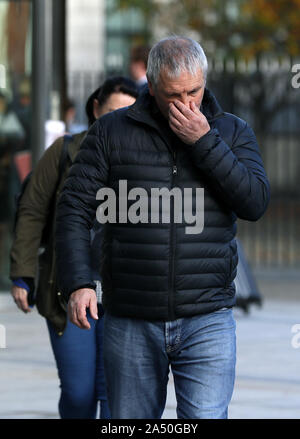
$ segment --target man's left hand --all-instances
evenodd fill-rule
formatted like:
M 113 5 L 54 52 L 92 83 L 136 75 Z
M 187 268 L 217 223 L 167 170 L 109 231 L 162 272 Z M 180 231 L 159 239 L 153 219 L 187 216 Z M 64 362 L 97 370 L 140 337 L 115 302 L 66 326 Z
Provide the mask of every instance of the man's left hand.
M 210 126 L 205 116 L 199 109 L 194 102 L 190 103 L 190 108 L 186 107 L 181 101 L 175 100 L 174 102 L 169 104 L 169 124 L 174 133 L 186 144 L 193 144 L 203 136 L 210 130 Z

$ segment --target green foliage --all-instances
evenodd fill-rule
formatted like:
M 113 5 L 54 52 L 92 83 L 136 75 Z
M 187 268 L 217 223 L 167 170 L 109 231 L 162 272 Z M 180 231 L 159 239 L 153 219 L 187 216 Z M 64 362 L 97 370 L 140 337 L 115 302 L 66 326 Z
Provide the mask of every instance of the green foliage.
M 115 0 L 116 7 L 120 9 L 135 8 L 141 11 L 149 24 L 150 29 L 153 29 L 154 24 L 166 34 L 174 33 L 181 34 L 190 34 L 202 43 L 207 54 L 210 55 L 249 59 L 265 54 L 287 55 L 296 56 L 300 54 L 300 0 L 180 0 L 120 0 Z

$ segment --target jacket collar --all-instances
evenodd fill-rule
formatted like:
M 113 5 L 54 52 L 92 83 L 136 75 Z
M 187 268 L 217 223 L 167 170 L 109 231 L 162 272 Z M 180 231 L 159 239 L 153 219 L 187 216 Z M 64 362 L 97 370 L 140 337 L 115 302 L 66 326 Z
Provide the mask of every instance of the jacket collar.
M 225 114 L 213 93 L 209 90 L 210 89 L 205 88 L 204 94 L 202 102 L 200 109 L 203 114 L 204 114 L 208 121 L 209 122 L 220 117 Z

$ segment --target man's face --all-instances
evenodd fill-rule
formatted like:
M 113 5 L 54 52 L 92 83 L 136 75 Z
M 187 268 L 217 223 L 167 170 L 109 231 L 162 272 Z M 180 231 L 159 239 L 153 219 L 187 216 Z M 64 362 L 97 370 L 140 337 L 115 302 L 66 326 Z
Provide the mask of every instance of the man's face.
M 182 72 L 178 77 L 174 78 L 169 77 L 166 70 L 161 71 L 158 83 L 156 87 L 153 87 L 150 81 L 148 81 L 150 95 L 154 96 L 159 109 L 165 118 L 168 119 L 169 109 L 169 104 L 177 100 L 181 101 L 184 105 L 190 109 L 190 105 L 193 101 L 199 109 L 203 98 L 205 83 L 203 73 L 199 67 L 198 73 L 194 75 L 186 71 Z

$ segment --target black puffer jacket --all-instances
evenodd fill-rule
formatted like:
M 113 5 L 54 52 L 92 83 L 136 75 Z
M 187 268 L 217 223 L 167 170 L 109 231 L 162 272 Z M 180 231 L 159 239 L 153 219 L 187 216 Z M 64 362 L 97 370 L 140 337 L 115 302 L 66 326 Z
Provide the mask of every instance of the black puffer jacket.
M 266 176 L 255 136 L 246 122 L 231 114 L 222 112 L 214 96 L 206 89 L 201 108 L 212 129 L 192 146 L 184 144 L 171 131 L 163 120 L 146 89 L 131 108 L 116 111 L 102 117 L 91 127 L 72 168 L 60 199 L 57 220 L 57 244 L 58 270 L 61 288 L 66 297 L 80 287 L 93 285 L 90 267 L 89 242 L 89 229 L 92 225 L 99 202 L 95 199 L 97 191 L 104 186 L 112 187 L 118 196 L 119 180 L 127 180 L 128 191 L 134 187 L 144 188 L 150 195 L 150 188 L 193 188 L 193 195 L 197 187 L 204 188 L 204 228 L 201 234 L 185 234 L 186 223 L 176 224 L 172 219 L 169 223 L 105 224 L 102 254 L 103 306 L 114 315 L 157 320 L 169 320 L 213 311 L 225 306 L 232 307 L 236 301 L 233 280 L 236 274 L 237 254 L 235 239 L 237 217 L 252 221 L 258 220 L 263 214 L 269 201 L 269 184 Z

